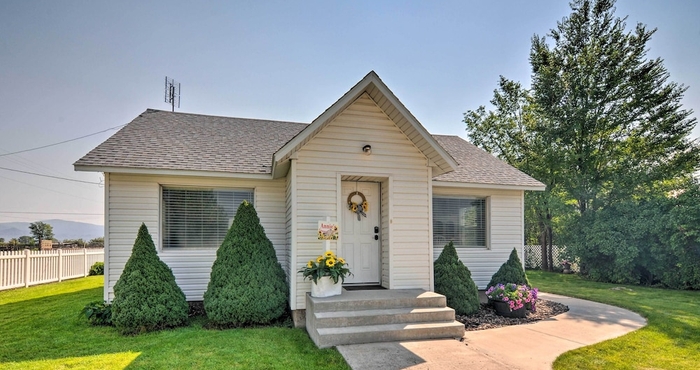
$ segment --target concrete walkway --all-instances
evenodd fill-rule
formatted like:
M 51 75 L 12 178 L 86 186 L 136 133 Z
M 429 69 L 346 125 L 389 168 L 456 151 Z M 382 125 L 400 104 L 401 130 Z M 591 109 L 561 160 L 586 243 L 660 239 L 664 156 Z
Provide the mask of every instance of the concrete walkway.
M 450 340 L 437 340 L 402 342 L 393 342 L 337 346 L 339 351 L 354 370 L 385 369 L 495 369 L 551 369 L 553 361 L 561 354 L 567 351 L 620 336 L 645 326 L 647 321 L 638 314 L 621 308 L 579 299 L 544 293 L 540 293 L 539 298 L 565 304 L 571 309 L 567 312 L 532 324 L 510 326 L 487 330 L 466 332 L 464 341 Z

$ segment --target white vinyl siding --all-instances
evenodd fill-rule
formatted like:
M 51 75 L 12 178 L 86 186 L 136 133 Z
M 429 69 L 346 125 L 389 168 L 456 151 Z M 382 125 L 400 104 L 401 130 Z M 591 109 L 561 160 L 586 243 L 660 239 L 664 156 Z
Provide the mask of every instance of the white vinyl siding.
M 476 198 L 487 198 L 487 230 L 486 237 L 490 248 L 457 248 L 457 252 L 460 259 L 470 270 L 475 282 L 480 289 L 485 289 L 492 276 L 508 258 L 514 247 L 522 260 L 524 234 L 523 227 L 523 190 L 504 190 L 471 188 L 441 187 L 433 186 L 433 197 Z M 435 242 L 433 247 L 434 259 L 438 258 L 445 244 Z
M 382 218 L 381 231 L 382 285 L 391 289 L 414 288 L 430 289 L 430 266 L 433 260 L 430 254 L 429 193 L 430 180 L 427 159 L 406 136 L 377 106 L 366 94 L 359 98 L 331 122 L 299 151 L 295 172 L 290 174 L 296 182 L 296 264 L 292 270 L 299 270 L 306 261 L 314 258 L 323 252 L 323 243 L 317 240 L 317 222 L 330 217 L 332 221 L 337 221 L 342 212 L 349 211 L 344 207 L 338 208 L 345 201 L 339 197 L 341 177 L 362 176 L 381 183 Z M 292 289 L 296 298 L 292 303 L 292 309 L 304 309 L 304 294 L 310 290 L 310 283 L 299 278 Z M 372 146 L 372 155 L 362 153 L 362 147 L 368 144 Z M 334 241 L 330 247 L 342 256 L 342 252 Z
M 254 190 L 246 190 L 180 188 L 162 187 L 162 223 L 161 230 L 163 234 L 163 248 L 218 248 L 223 241 L 234 218 L 238 208 L 244 200 L 254 205 Z
M 381 284 L 384 288 L 388 289 L 391 283 L 390 266 L 390 257 L 391 245 L 389 237 L 390 236 L 389 227 L 389 221 L 391 217 L 389 203 L 390 205 L 390 197 L 389 190 L 392 186 L 392 182 L 388 180 L 381 184 L 381 243 L 380 247 L 382 260 L 381 263 Z
M 255 207 L 267 236 L 272 242 L 276 250 L 278 260 L 286 270 L 288 266 L 285 248 L 285 180 L 263 180 L 173 176 L 132 175 L 126 174 L 110 173 L 106 199 L 107 222 L 105 226 L 106 234 L 105 242 L 109 254 L 105 289 L 108 301 L 113 299 L 113 286 L 119 278 L 126 262 L 130 256 L 139 226 L 144 222 L 151 234 L 161 259 L 172 269 L 178 284 L 190 301 L 201 300 L 209 282 L 211 267 L 216 257 L 217 248 L 162 248 L 160 227 L 161 223 L 160 216 L 161 205 L 160 192 L 161 186 L 168 187 L 218 188 L 239 189 L 254 189 Z

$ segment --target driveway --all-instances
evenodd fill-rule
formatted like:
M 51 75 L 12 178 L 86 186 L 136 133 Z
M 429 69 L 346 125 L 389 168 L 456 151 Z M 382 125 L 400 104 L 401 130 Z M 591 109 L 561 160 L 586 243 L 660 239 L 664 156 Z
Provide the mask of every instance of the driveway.
M 561 354 L 567 351 L 617 337 L 638 329 L 646 325 L 646 320 L 636 313 L 617 307 L 574 298 L 545 293 L 539 293 L 539 298 L 566 304 L 570 310 L 563 314 L 531 324 L 518 325 L 486 330 L 466 332 L 462 341 L 454 340 L 438 340 L 378 343 L 337 346 L 339 351 L 354 370 L 385 369 L 499 369 L 550 369 L 554 360 Z

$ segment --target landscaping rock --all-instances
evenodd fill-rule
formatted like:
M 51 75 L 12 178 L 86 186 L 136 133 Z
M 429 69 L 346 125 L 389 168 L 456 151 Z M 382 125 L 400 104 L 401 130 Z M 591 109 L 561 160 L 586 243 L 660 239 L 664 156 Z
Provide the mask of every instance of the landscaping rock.
M 491 329 L 505 326 L 525 324 L 534 322 L 552 317 L 569 311 L 568 306 L 556 302 L 539 299 L 536 303 L 536 312 L 529 312 L 525 318 L 507 318 L 496 314 L 495 309 L 488 304 L 481 304 L 480 310 L 476 314 L 462 316 L 456 314 L 456 320 L 465 324 L 465 331 L 471 331 Z

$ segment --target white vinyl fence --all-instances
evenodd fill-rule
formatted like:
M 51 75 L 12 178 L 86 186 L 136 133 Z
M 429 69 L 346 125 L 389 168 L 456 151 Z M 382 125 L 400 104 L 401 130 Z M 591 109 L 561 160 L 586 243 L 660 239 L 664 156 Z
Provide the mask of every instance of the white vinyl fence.
M 104 261 L 104 248 L 91 248 L 89 249 L 65 249 L 34 251 L 29 250 L 0 252 L 0 290 L 9 289 L 52 282 L 59 282 L 63 280 L 87 276 L 90 268 L 94 263 Z

